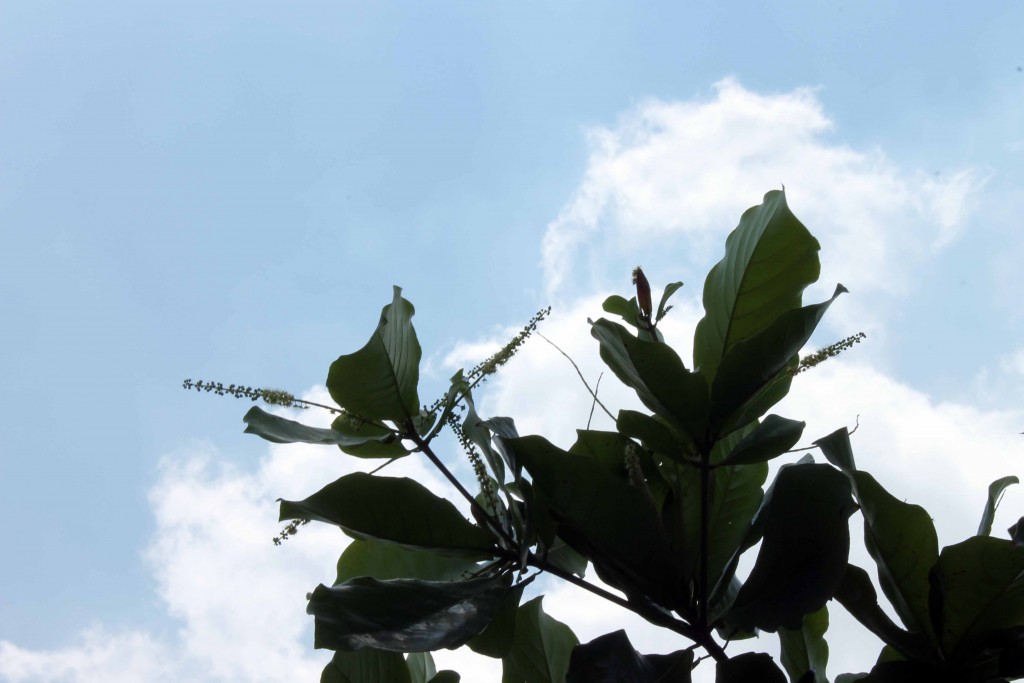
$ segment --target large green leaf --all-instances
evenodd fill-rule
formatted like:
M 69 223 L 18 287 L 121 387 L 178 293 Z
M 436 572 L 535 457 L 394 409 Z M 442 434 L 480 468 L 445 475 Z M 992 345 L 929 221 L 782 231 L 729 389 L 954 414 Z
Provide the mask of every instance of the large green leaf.
M 269 413 L 254 405 L 242 419 L 247 425 L 245 432 L 255 434 L 273 443 L 300 443 L 337 445 L 347 452 L 361 455 L 365 454 L 379 457 L 378 452 L 370 449 L 374 447 L 386 449 L 387 457 L 395 457 L 408 453 L 392 431 L 384 427 L 368 423 L 361 429 L 352 428 L 347 430 L 316 428 Z M 365 448 L 364 453 L 357 453 L 360 448 Z
M 709 391 L 705 378 L 699 373 L 690 372 L 673 349 L 664 343 L 638 339 L 620 325 L 600 318 L 592 324 L 591 333 L 600 343 L 600 356 L 620 380 L 635 391 L 644 405 L 679 428 L 683 435 L 695 444 L 703 439 L 707 427 Z
M 414 578 L 426 580 L 452 580 L 464 577 L 476 566 L 474 560 L 458 557 L 444 556 L 422 550 L 412 550 L 389 542 L 355 539 L 348 546 L 338 560 L 336 584 L 361 576 L 369 576 L 381 580 L 396 578 Z
M 820 609 L 840 585 L 846 569 L 849 546 L 848 518 L 854 511 L 850 483 L 842 473 L 827 465 L 806 464 L 783 468 L 779 471 L 763 510 L 763 541 L 754 566 L 726 618 L 729 623 L 746 629 L 757 628 L 773 632 L 781 626 L 793 629 L 801 628 L 803 616 Z
M 692 650 L 682 650 L 666 655 L 641 655 L 633 647 L 623 629 L 599 637 L 586 644 L 578 645 L 572 652 L 566 683 L 691 683 L 691 669 L 694 659 Z
M 420 408 L 417 390 L 421 350 L 411 319 L 414 314 L 414 306 L 401 296 L 401 288 L 395 286 L 392 303 L 383 308 L 378 326 L 366 345 L 354 353 L 341 356 L 331 365 L 326 384 L 333 399 L 343 408 L 353 414 L 369 420 L 390 420 L 399 422 L 418 414 Z
M 726 465 L 748 464 L 766 462 L 786 452 L 799 441 L 806 423 L 773 415 L 766 416 L 754 430 L 743 438 L 729 453 L 721 464 Z
M 602 463 L 595 458 L 564 452 L 540 436 L 502 440 L 531 476 L 535 487 L 541 491 L 555 510 L 554 516 L 559 522 L 558 534 L 593 561 L 598 572 L 613 572 L 657 600 L 671 600 L 678 588 L 672 583 L 673 563 L 667 551 L 667 540 L 661 530 L 657 513 L 651 500 L 644 492 L 607 471 Z
M 717 663 L 715 683 L 786 683 L 786 677 L 768 654 L 749 652 L 738 655 Z
M 898 627 L 880 607 L 874 587 L 866 571 L 854 565 L 848 565 L 842 581 L 834 597 L 851 615 L 889 646 L 908 658 L 925 658 L 930 655 L 927 640 L 923 634 L 912 634 Z
M 512 649 L 503 659 L 503 670 L 502 683 L 564 683 L 572 650 L 579 642 L 569 627 L 546 614 L 542 608 L 542 595 L 519 607 L 516 630 Z
M 864 536 L 865 546 L 876 563 L 881 588 L 907 628 L 913 632 L 925 634 L 934 643 L 935 639 L 929 616 L 929 573 L 938 558 L 938 541 L 931 517 L 922 507 L 906 503 L 893 497 L 869 473 L 859 471 L 851 473 L 864 522 Z
M 394 652 L 386 652 L 370 648 L 366 648 L 353 652 L 337 652 L 325 668 L 320 679 L 321 683 L 419 683 L 410 678 L 409 671 L 401 654 Z
M 450 582 L 437 582 L 412 579 L 397 579 L 381 581 L 367 577 L 356 578 L 332 587 L 320 585 L 312 592 L 306 612 L 315 616 L 314 647 L 341 650 L 356 650 L 367 647 L 396 652 L 420 652 L 459 647 L 485 628 L 494 617 L 509 588 L 507 577 L 497 576 Z
M 759 417 L 761 412 L 771 406 L 765 399 L 766 390 L 782 378 L 790 378 L 789 371 L 800 350 L 807 342 L 826 311 L 839 295 L 847 291 L 840 283 L 830 299 L 820 303 L 787 310 L 754 335 L 738 341 L 730 347 L 721 361 L 711 386 L 710 420 L 714 429 L 722 433 L 726 433 Z M 784 394 L 771 397 L 776 400 L 781 399 Z
M 829 652 L 829 648 L 824 636 L 829 626 L 829 617 L 826 605 L 819 610 L 804 616 L 802 627 L 796 630 L 781 628 L 778 632 L 781 648 L 780 660 L 791 681 L 797 681 L 808 672 L 812 672 L 814 683 L 828 683 L 826 668 Z
M 989 487 L 988 498 L 983 513 L 977 534 L 980 536 L 988 536 L 991 532 L 991 528 L 995 513 L 1001 498 L 1006 488 L 1011 485 L 1020 483 L 1018 477 L 1014 476 L 1008 476 L 999 479 L 991 483 Z
M 786 311 L 799 307 L 803 290 L 818 279 L 820 266 L 817 254 L 820 245 L 788 208 L 783 190 L 766 193 L 762 204 L 748 209 L 727 239 L 725 256 L 708 274 L 703 291 L 704 317 L 698 324 L 694 340 L 694 364 L 709 381 L 714 379 L 724 356 L 738 342 L 751 337 L 767 327 Z
M 931 575 L 933 616 L 943 650 L 950 657 L 962 657 L 981 640 L 1001 629 L 1024 624 L 1024 547 L 1015 546 L 1011 541 L 984 536 L 976 536 L 958 544 L 944 548 Z
M 281 501 L 280 520 L 313 519 L 337 525 L 354 538 L 373 539 L 394 543 L 408 548 L 432 550 L 441 554 L 479 558 L 487 557 L 494 543 L 487 532 L 467 521 L 450 502 L 433 494 L 422 485 L 412 479 L 386 477 L 358 472 L 344 476 L 302 501 Z

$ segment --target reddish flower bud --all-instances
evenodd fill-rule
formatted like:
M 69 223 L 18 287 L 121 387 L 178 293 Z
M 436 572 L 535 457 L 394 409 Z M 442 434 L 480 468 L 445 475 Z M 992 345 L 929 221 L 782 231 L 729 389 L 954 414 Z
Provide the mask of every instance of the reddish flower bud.
M 636 285 L 637 295 L 637 301 L 640 309 L 643 316 L 649 320 L 652 314 L 652 303 L 650 286 L 641 268 L 638 266 L 632 271 L 632 282 Z

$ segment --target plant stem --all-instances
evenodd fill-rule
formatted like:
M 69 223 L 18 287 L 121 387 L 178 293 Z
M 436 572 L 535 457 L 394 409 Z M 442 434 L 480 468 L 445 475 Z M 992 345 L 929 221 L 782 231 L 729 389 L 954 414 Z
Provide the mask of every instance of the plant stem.
M 443 463 L 430 447 L 429 443 L 422 438 L 416 431 L 413 423 L 409 419 L 406 424 L 407 438 L 413 441 L 435 466 L 452 484 L 469 503 L 478 518 L 486 521 L 491 530 L 499 535 L 512 549 L 517 547 L 515 540 L 509 536 L 501 524 L 488 513 Z
M 709 579 L 708 575 L 709 567 L 709 552 L 710 482 L 711 476 L 710 449 L 702 448 L 700 458 L 700 538 L 699 561 L 698 594 L 698 627 L 702 633 L 707 633 L 709 613 L 708 605 L 709 593 Z

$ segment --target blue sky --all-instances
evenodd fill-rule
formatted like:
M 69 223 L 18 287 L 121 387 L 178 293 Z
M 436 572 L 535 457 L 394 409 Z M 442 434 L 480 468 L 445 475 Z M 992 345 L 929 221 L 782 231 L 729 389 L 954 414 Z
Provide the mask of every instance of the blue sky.
M 0 303 L 4 428 L 0 433 L 0 511 L 8 523 L 0 581 L 0 653 L 0 679 L 16 681 L 67 680 L 137 680 L 141 671 L 116 643 L 134 643 L 159 664 L 182 660 L 211 680 L 280 680 L 267 662 L 247 672 L 209 669 L 200 636 L 252 618 L 226 588 L 187 582 L 191 575 L 266 580 L 267 608 L 295 627 L 279 656 L 314 666 L 301 595 L 328 573 L 342 540 L 310 531 L 285 548 L 273 548 L 275 497 L 316 487 L 348 466 L 333 455 L 274 449 L 240 433 L 244 404 L 181 391 L 186 376 L 317 392 L 332 358 L 361 346 L 397 283 L 412 301 L 433 387 L 549 302 L 556 310 L 548 331 L 597 376 L 585 320 L 605 293 L 626 292 L 631 266 L 642 262 L 655 283 L 684 279 L 677 312 L 679 346 L 688 349 L 703 277 L 742 210 L 784 182 L 793 208 L 823 243 L 823 288 L 842 280 L 852 290 L 823 332 L 823 342 L 864 329 L 869 342 L 807 383 L 791 414 L 826 432 L 862 414 L 865 448 L 920 503 L 956 480 L 924 452 L 959 445 L 998 476 L 1020 472 L 1024 347 L 1021 309 L 1024 196 L 1024 7 L 1019 2 L 961 3 L 651 3 L 377 3 L 83 4 L 41 1 L 0 3 Z M 585 398 L 559 357 L 540 342 L 492 386 L 486 405 L 564 440 L 585 421 Z M 268 649 L 257 632 L 230 643 L 241 663 Z M 985 484 L 971 481 L 964 508 L 980 511 Z M 1006 517 L 1019 516 L 1024 498 L 1010 495 Z M 891 421 L 892 414 L 917 417 L 916 431 Z M 268 562 L 264 577 L 238 568 Z M 253 534 L 253 546 L 225 542 Z

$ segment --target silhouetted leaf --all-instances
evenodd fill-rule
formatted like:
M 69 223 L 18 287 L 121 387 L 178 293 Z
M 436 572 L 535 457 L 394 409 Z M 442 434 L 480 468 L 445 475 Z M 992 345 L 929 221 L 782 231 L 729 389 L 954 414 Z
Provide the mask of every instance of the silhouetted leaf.
M 406 662 L 412 683 L 428 683 L 437 673 L 434 661 L 430 652 L 409 653 L 406 658 Z
M 565 683 L 691 683 L 692 650 L 683 650 L 667 655 L 641 655 L 633 647 L 623 629 L 600 637 L 585 644 L 579 645 L 573 650 Z
M 874 587 L 866 571 L 854 565 L 848 565 L 841 584 L 835 595 L 835 599 L 855 618 L 884 642 L 899 651 L 907 658 L 923 658 L 929 655 L 928 643 L 924 634 L 912 634 L 898 627 L 880 607 Z
M 847 428 L 845 426 L 832 433 L 813 442 L 814 445 L 820 448 L 827 461 L 845 472 L 851 472 L 856 470 L 854 458 Z
M 933 612 L 943 651 L 952 657 L 1000 629 L 1024 624 L 1024 548 L 1015 546 L 1011 541 L 989 537 L 977 536 L 958 544 L 944 548 L 931 574 L 933 607 L 939 607 L 939 613 Z
M 715 683 L 786 683 L 786 677 L 768 654 L 760 653 L 744 653 L 723 661 L 717 662 Z
M 829 465 L 792 465 L 780 470 L 764 506 L 763 541 L 754 566 L 726 618 L 727 622 L 748 629 L 756 627 L 772 632 L 783 626 L 793 629 L 801 628 L 803 616 L 821 608 L 839 586 L 845 573 L 849 548 L 848 518 L 854 511 L 849 480 Z
M 337 652 L 323 671 L 320 679 L 321 683 L 418 683 L 411 679 L 404 659 L 401 654 L 394 652 L 386 652 L 369 648 L 352 652 Z
M 467 644 L 474 652 L 491 657 L 498 658 L 504 657 L 511 650 L 516 629 L 516 623 L 519 604 L 525 583 L 520 583 L 506 593 L 493 619 L 482 632 L 472 638 Z

